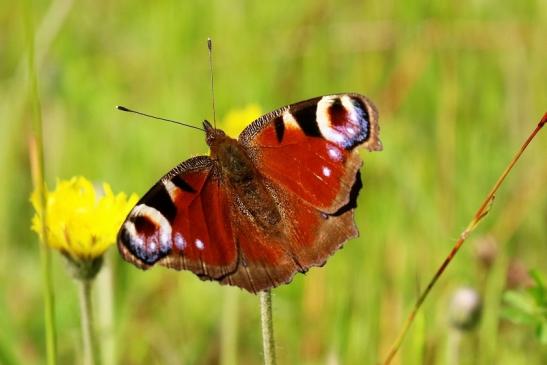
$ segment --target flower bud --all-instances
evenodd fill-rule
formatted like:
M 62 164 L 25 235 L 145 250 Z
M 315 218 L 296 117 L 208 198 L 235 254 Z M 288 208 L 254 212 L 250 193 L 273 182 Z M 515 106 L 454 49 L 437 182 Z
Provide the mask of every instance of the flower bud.
M 456 290 L 451 299 L 449 308 L 450 322 L 453 327 L 461 331 L 470 331 L 476 327 L 480 320 L 482 308 L 482 301 L 479 294 L 475 289 L 467 287 L 463 287 Z
M 484 236 L 477 239 L 474 247 L 475 255 L 480 264 L 487 270 L 492 266 L 496 258 L 498 251 L 498 244 L 496 239 L 493 236 L 489 235 L 488 236 Z

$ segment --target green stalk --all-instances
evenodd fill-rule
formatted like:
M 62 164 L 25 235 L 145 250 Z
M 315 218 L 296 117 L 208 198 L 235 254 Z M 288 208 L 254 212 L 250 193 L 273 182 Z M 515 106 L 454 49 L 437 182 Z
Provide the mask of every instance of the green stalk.
M 224 288 L 224 294 L 222 312 L 221 337 L 220 362 L 221 365 L 235 365 L 238 363 L 237 358 L 238 322 L 238 303 L 239 291 L 235 288 Z
M 261 312 L 261 321 L 263 341 L 264 363 L 266 365 L 275 365 L 276 363 L 275 343 L 274 336 L 272 314 L 272 305 L 271 290 L 259 292 Z
M 93 297 L 97 302 L 97 311 L 98 317 L 96 322 L 98 327 L 96 333 L 97 339 L 98 351 L 101 357 L 100 360 L 103 365 L 115 365 L 116 353 L 116 346 L 114 334 L 114 299 L 113 278 L 112 251 L 108 251 L 104 257 L 104 265 L 96 278 L 95 285 L 96 285 L 95 294 Z
M 46 241 L 45 237 L 43 242 L 40 246 L 42 274 L 43 278 L 43 287 L 45 325 L 46 335 L 46 342 L 47 364 L 50 365 L 57 365 L 57 334 L 55 322 L 55 307 L 53 287 L 51 273 L 51 252 L 45 241 Z M 44 224 L 45 219 L 44 218 L 42 224 Z M 45 236 L 45 232 L 43 232 L 44 238 Z
M 51 270 L 51 254 L 47 240 L 47 219 L 46 208 L 47 204 L 46 197 L 45 174 L 44 172 L 45 168 L 43 148 L 43 135 L 42 118 L 37 76 L 35 65 L 34 30 L 32 24 L 30 10 L 30 5 L 27 3 L 25 15 L 25 23 L 27 47 L 28 65 L 28 71 L 31 95 L 30 97 L 33 113 L 33 127 L 35 147 L 33 157 L 31 151 L 31 160 L 34 156 L 35 160 L 31 165 L 34 186 L 38 189 L 40 196 L 39 202 L 40 206 L 42 226 L 42 243 L 40 246 L 40 252 L 43 287 L 44 309 L 46 340 L 46 363 L 49 365 L 56 365 L 57 361 L 57 346 L 55 320 L 54 297 Z
M 98 364 L 99 358 L 97 355 L 97 347 L 95 339 L 95 335 L 91 299 L 91 294 L 92 280 L 86 279 L 79 279 L 77 281 L 79 288 L 79 296 L 81 315 L 81 321 L 83 345 L 83 365 L 94 365 Z
M 460 360 L 461 344 L 463 335 L 461 330 L 453 328 L 449 330 L 447 341 L 446 360 L 445 364 L 450 365 L 456 365 L 460 364 Z

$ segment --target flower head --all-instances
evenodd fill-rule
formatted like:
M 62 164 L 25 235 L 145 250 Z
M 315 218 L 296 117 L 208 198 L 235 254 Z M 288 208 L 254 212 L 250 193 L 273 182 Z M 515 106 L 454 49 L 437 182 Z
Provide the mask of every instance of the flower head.
M 453 327 L 461 331 L 466 331 L 474 329 L 478 324 L 480 320 L 482 309 L 482 301 L 479 293 L 475 289 L 467 287 L 461 287 L 455 291 L 452 297 L 450 305 L 450 320 Z
M 261 109 L 258 105 L 254 104 L 250 104 L 246 106 L 246 107 L 230 111 L 223 119 L 223 124 L 225 128 L 225 132 L 230 136 L 234 138 L 250 123 L 254 120 L 258 118 L 262 115 Z
M 138 199 L 134 193 L 129 198 L 124 192 L 114 195 L 109 184 L 103 183 L 103 194 L 97 193 L 92 183 L 83 177 L 74 177 L 69 180 L 58 181 L 55 190 L 46 192 L 46 211 L 45 219 L 47 227 L 46 231 L 47 237 L 46 241 L 49 246 L 60 251 L 73 262 L 82 262 L 91 261 L 102 256 L 107 249 L 115 242 L 117 231 L 128 212 Z M 32 219 L 32 229 L 42 238 L 42 210 L 39 201 L 39 191 L 35 190 L 31 196 L 31 201 L 36 212 Z

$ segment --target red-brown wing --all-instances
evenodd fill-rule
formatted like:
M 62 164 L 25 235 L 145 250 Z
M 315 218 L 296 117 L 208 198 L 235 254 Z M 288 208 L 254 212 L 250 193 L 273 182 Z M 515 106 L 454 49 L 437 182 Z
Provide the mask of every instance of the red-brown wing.
M 200 156 L 184 162 L 161 179 L 137 204 L 129 214 L 118 235 L 118 247 L 124 259 L 143 269 L 147 269 L 153 265 L 158 264 L 179 270 L 184 269 L 192 271 L 202 279 L 218 281 L 223 284 L 234 285 L 254 293 L 277 286 L 290 281 L 296 272 L 305 272 L 309 267 L 322 265 L 332 250 L 333 242 L 336 249 L 346 240 L 357 233 L 352 220 L 353 213 L 349 208 L 336 215 L 327 215 L 308 205 L 289 192 L 285 192 L 277 186 L 269 184 L 268 189 L 275 199 L 277 207 L 284 218 L 283 223 L 271 230 L 265 230 L 255 223 L 237 201 L 237 197 L 221 184 L 214 170 L 214 163 L 208 157 Z
M 145 270 L 155 263 L 179 270 L 184 269 L 190 270 L 204 279 L 219 280 L 236 269 L 238 260 L 238 254 L 234 239 L 230 220 L 231 210 L 231 200 L 215 172 L 213 160 L 205 156 L 198 156 L 182 163 L 162 178 L 137 204 L 129 214 L 118 235 L 118 247 L 124 259 Z
M 371 150 L 381 150 L 382 146 L 378 136 L 379 131 L 376 107 L 365 97 L 358 94 L 338 94 L 315 98 L 281 108 L 266 115 L 255 121 L 241 133 L 239 140 L 248 150 L 262 176 L 275 182 L 312 206 L 326 213 L 334 212 L 347 203 L 349 193 L 354 183 L 356 174 L 362 164 L 355 147 L 363 146 Z
M 290 282 L 297 272 L 306 272 L 311 266 L 322 266 L 330 255 L 342 246 L 344 242 L 358 234 L 357 230 L 353 221 L 353 211 L 358 192 L 362 185 L 358 174 L 355 183 L 351 191 L 348 203 L 333 214 L 325 214 L 302 200 L 292 192 L 285 190 L 274 184 L 268 183 L 268 187 L 277 202 L 277 206 L 283 218 L 279 225 L 268 230 L 261 229 L 246 216 L 235 211 L 233 222 L 234 231 L 239 249 L 239 264 L 235 271 L 222 279 L 221 283 L 238 286 L 254 293 Z
M 362 187 L 359 170 L 362 162 L 355 147 L 363 146 L 371 150 L 381 150 L 376 109 L 369 100 L 359 94 L 339 94 L 312 99 L 276 110 L 254 122 L 242 132 L 238 140 L 248 151 L 259 173 L 259 177 L 268 187 L 283 218 L 280 224 L 268 230 L 262 230 L 243 215 L 236 215 L 234 229 L 240 254 L 239 265 L 233 273 L 226 276 L 221 282 L 242 287 L 252 292 L 268 289 L 290 281 L 296 272 L 304 272 L 313 266 L 320 266 L 350 238 L 357 236 L 358 232 L 353 220 L 353 214 L 359 192 Z

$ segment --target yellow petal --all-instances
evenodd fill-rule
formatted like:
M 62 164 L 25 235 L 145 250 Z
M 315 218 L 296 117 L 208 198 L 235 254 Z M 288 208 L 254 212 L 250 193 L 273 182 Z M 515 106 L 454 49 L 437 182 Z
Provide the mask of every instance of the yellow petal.
M 102 183 L 103 193 L 98 193 L 91 182 L 80 176 L 68 180 L 59 180 L 54 191 L 47 191 L 46 217 L 47 231 L 47 244 L 51 247 L 59 250 L 68 255 L 75 260 L 92 260 L 103 254 L 115 241 L 118 230 L 128 212 L 138 199 L 134 193 L 129 199 L 125 193 L 114 194 L 109 184 Z M 39 209 L 39 195 L 36 190 L 31 196 L 30 200 L 35 210 L 35 214 L 32 219 L 31 228 L 41 236 L 42 228 L 42 222 Z
M 253 121 L 262 115 L 261 109 L 258 105 L 254 104 L 250 104 L 245 107 L 240 109 L 236 109 L 229 112 L 224 119 L 222 124 L 226 133 L 233 138 L 236 138 L 243 129 Z

